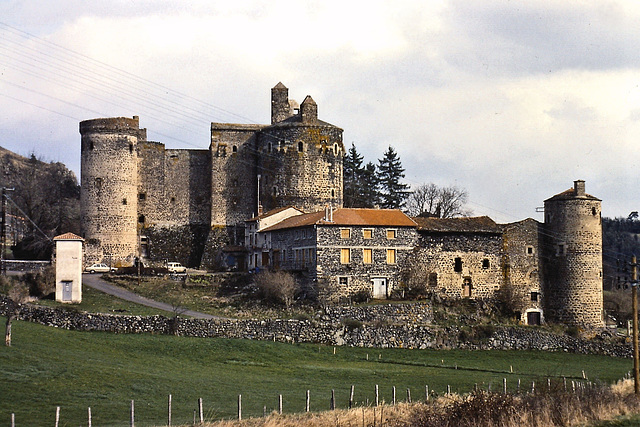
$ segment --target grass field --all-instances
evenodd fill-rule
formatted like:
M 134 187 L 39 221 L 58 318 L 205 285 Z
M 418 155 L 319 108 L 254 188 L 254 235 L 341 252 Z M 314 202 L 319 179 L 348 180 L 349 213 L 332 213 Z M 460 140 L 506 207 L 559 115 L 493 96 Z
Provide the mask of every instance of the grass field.
M 502 377 L 507 378 L 510 390 L 515 388 L 518 378 L 529 387 L 533 379 L 540 388 L 549 376 L 560 382 L 563 375 L 569 380 L 582 378 L 583 369 L 591 380 L 613 382 L 631 369 L 632 361 L 605 357 L 542 352 L 466 351 L 439 351 L 390 349 L 336 348 L 309 344 L 299 345 L 243 340 L 207 339 L 154 335 L 119 335 L 91 332 L 75 332 L 15 321 L 13 327 L 13 347 L 0 347 L 0 424 L 8 424 L 13 411 L 16 415 L 16 425 L 53 425 L 56 405 L 61 407 L 61 425 L 86 425 L 87 407 L 91 406 L 94 426 L 128 425 L 130 400 L 135 400 L 136 426 L 166 424 L 167 394 L 173 395 L 173 424 L 190 423 L 199 397 L 203 397 L 205 417 L 210 420 L 235 416 L 238 394 L 242 394 L 244 416 L 261 416 L 265 405 L 269 412 L 277 407 L 278 395 L 282 393 L 285 412 L 298 412 L 304 409 L 306 389 L 311 390 L 311 410 L 328 410 L 331 389 L 335 389 L 338 407 L 346 407 L 350 385 L 355 385 L 355 400 L 360 404 L 373 401 L 375 385 L 379 385 L 380 399 L 391 401 L 391 387 L 396 386 L 398 399 L 404 399 L 409 387 L 414 400 L 423 398 L 425 385 L 441 394 L 450 384 L 452 391 L 467 392 L 477 383 L 485 388 L 491 383 L 494 390 L 502 387 Z

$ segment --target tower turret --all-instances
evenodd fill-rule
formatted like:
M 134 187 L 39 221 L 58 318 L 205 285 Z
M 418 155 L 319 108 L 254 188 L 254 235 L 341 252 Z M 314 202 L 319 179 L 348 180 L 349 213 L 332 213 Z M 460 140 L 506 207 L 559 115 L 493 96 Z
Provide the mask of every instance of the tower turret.
M 284 86 L 280 81 L 276 86 L 271 89 L 271 124 L 275 124 L 284 120 L 292 115 L 291 108 L 288 97 L 288 88 Z
M 146 129 L 139 129 L 138 116 L 131 118 L 102 118 L 80 122 L 81 144 L 81 211 L 82 233 L 86 241 L 87 262 L 102 261 L 115 264 L 130 265 L 138 254 L 137 219 L 137 142 L 146 140 Z
M 603 322 L 602 235 L 601 210 L 601 201 L 585 192 L 585 181 L 576 180 L 573 188 L 544 201 L 545 214 L 543 251 L 544 255 L 546 318 L 551 321 L 574 325 L 593 327 L 601 327 Z

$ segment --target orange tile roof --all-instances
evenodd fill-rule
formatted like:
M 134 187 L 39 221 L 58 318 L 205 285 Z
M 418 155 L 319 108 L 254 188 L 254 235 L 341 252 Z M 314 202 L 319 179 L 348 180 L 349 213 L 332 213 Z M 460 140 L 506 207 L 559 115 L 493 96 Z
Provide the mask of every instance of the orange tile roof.
M 85 240 L 81 237 L 73 233 L 68 232 L 61 235 L 59 235 L 53 238 L 53 240 L 78 240 L 83 241 Z
M 287 219 L 262 231 L 269 231 L 313 225 L 359 226 L 375 226 L 398 227 L 416 227 L 416 223 L 400 210 L 394 209 L 375 209 L 353 208 L 340 208 L 333 211 L 333 221 L 327 221 L 325 217 L 325 212 L 321 211 L 295 216 Z
M 286 210 L 290 208 L 294 209 L 300 212 L 304 212 L 303 211 L 290 205 L 282 207 L 273 209 L 258 216 L 254 216 L 254 217 L 248 220 L 245 221 L 247 222 L 251 222 L 266 218 L 273 215 Z

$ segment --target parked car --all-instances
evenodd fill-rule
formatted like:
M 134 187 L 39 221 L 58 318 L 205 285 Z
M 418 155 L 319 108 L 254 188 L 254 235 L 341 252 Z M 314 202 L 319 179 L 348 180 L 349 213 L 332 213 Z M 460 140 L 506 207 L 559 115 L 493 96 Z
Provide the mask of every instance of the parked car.
M 169 262 L 167 265 L 167 270 L 171 273 L 186 273 L 186 267 L 182 266 L 180 263 L 176 262 Z
M 118 270 L 117 269 L 113 267 L 109 267 L 109 266 L 103 263 L 97 263 L 92 265 L 85 268 L 85 271 L 91 273 L 91 274 L 98 273 L 102 273 L 115 272 Z

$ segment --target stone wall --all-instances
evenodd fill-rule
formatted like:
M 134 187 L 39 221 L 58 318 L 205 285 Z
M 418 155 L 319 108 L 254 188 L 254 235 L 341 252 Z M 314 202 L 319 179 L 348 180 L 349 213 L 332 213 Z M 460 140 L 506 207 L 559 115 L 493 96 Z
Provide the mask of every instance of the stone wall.
M 497 328 L 489 338 L 477 342 L 459 341 L 460 331 L 457 327 L 438 328 L 411 322 L 412 310 L 420 311 L 420 307 L 407 308 L 404 312 L 397 313 L 397 319 L 404 319 L 401 324 L 371 325 L 367 324 L 355 325 L 343 322 L 344 317 L 353 318 L 362 315 L 367 318 L 377 318 L 372 314 L 363 314 L 357 311 L 328 311 L 325 319 L 303 320 L 290 320 L 176 319 L 160 316 L 133 316 L 81 313 L 76 311 L 23 304 L 18 306 L 18 319 L 71 330 L 122 333 L 174 334 L 185 336 L 208 338 L 221 337 L 225 338 L 267 340 L 271 341 L 319 343 L 327 345 L 382 348 L 446 349 L 523 350 L 565 351 L 574 353 L 599 354 L 620 357 L 631 357 L 632 351 L 630 344 L 612 344 L 602 339 L 584 340 L 531 328 L 517 328 L 513 327 Z M 0 297 L 0 315 L 6 315 L 11 308 L 6 297 Z M 376 308 L 383 311 L 389 308 Z M 428 317 L 428 310 L 423 314 Z
M 8 271 L 28 272 L 41 271 L 53 264 L 49 261 L 27 260 L 6 260 L 6 267 Z

